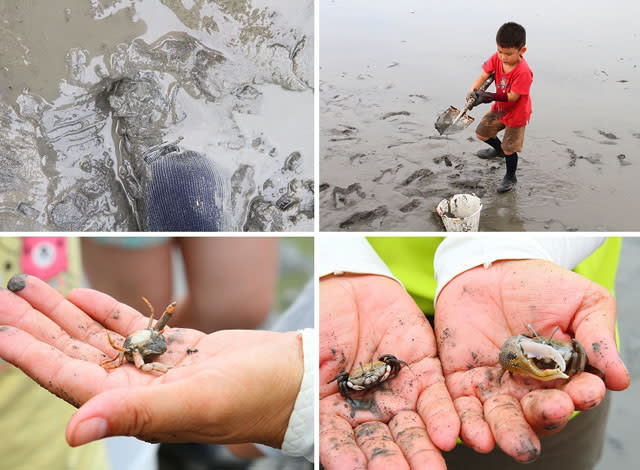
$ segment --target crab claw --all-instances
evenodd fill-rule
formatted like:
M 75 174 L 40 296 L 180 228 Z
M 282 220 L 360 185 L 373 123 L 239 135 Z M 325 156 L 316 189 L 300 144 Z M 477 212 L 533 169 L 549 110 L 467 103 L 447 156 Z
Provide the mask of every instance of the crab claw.
M 509 339 L 505 344 L 499 354 L 499 362 L 505 369 L 530 376 L 538 380 L 545 381 L 570 378 L 565 372 L 566 368 L 566 361 L 560 352 L 548 344 L 541 343 L 522 335 L 518 335 Z M 539 367 L 539 364 L 544 364 L 549 367 Z

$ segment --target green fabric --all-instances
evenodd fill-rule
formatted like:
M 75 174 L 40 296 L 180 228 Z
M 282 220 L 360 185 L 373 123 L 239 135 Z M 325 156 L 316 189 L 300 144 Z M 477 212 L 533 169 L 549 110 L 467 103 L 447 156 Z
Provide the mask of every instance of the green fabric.
M 619 236 L 607 239 L 603 245 L 595 251 L 574 269 L 574 271 L 595 282 L 606 288 L 615 296 L 615 282 L 622 240 Z
M 424 313 L 430 315 L 434 314 L 434 306 L 433 302 L 437 285 L 434 274 L 433 261 L 436 249 L 444 239 L 443 237 L 369 237 L 368 241 L 376 252 L 390 269 L 393 275 L 399 279 Z M 621 243 L 621 237 L 608 238 L 605 243 L 579 264 L 574 271 L 595 282 L 605 287 L 613 294 Z
M 434 314 L 434 297 L 437 285 L 434 273 L 433 261 L 436 249 L 444 239 L 443 237 L 369 237 L 368 241 L 390 270 L 402 283 L 424 313 L 429 314 Z

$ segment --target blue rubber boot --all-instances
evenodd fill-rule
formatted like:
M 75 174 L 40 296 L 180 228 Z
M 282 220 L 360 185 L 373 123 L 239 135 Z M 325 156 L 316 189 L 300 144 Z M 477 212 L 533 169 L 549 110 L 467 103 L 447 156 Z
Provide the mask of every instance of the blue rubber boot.
M 151 179 L 147 187 L 145 206 L 146 226 L 143 230 L 170 232 L 190 231 L 211 232 L 224 230 L 223 223 L 222 202 L 224 194 L 223 183 L 220 173 L 212 161 L 199 153 L 190 151 L 180 152 L 158 152 L 145 158 L 150 167 Z

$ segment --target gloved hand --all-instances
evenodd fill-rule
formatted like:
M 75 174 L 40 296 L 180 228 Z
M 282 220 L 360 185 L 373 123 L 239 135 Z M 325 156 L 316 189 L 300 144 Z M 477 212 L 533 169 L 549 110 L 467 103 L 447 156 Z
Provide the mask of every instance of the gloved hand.
M 492 93 L 475 89 L 468 94 L 468 100 L 472 100 L 472 104 L 469 108 L 470 111 L 474 107 L 480 104 L 494 102 L 492 101 L 497 101 L 508 102 L 508 94 L 505 92 Z

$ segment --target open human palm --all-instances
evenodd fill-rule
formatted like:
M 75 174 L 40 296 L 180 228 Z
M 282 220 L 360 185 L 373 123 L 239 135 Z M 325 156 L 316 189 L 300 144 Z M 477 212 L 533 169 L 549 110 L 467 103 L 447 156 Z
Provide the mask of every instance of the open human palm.
M 437 300 L 435 326 L 439 353 L 447 385 L 461 420 L 460 438 L 468 445 L 479 452 L 490 452 L 496 442 L 504 452 L 521 462 L 530 462 L 538 457 L 541 450 L 539 436 L 558 432 L 566 425 L 574 410 L 586 410 L 600 404 L 607 388 L 620 391 L 629 385 L 629 375 L 617 352 L 615 337 L 616 306 L 613 296 L 604 288 L 581 276 L 546 261 L 534 260 L 498 261 L 488 268 L 476 267 L 457 276 L 443 288 Z M 506 373 L 502 377 L 498 354 L 505 340 L 516 334 L 528 334 L 529 323 L 542 336 L 550 336 L 555 328 L 559 327 L 553 338 L 568 341 L 575 337 L 584 347 L 590 364 L 604 371 L 606 384 L 596 375 L 584 372 L 576 374 L 568 380 L 539 381 L 525 375 Z
M 148 317 L 102 293 L 88 289 L 74 289 L 66 299 L 46 283 L 32 276 L 25 276 L 23 288 L 14 293 L 3 289 L 0 297 L 0 356 L 20 368 L 43 387 L 80 409 L 72 418 L 67 428 L 67 440 L 72 446 L 110 435 L 131 435 L 150 441 L 192 441 L 218 443 L 260 442 L 277 447 L 281 444 L 302 378 L 301 348 L 295 333 L 277 333 L 262 331 L 228 330 L 207 335 L 196 330 L 166 327 L 167 351 L 154 360 L 172 366 L 166 374 L 144 372 L 127 362 L 115 369 L 105 369 L 100 364 L 117 353 L 107 339 L 107 327 L 115 344 L 121 346 L 125 337 L 148 326 Z
M 325 277 L 320 284 L 320 459 L 325 469 L 424 468 L 447 468 L 438 449 L 447 450 L 453 447 L 459 431 L 459 420 L 445 386 L 432 329 L 417 305 L 397 282 L 384 276 L 364 275 L 346 275 Z M 369 390 L 350 394 L 354 402 L 350 403 L 339 393 L 334 377 L 341 372 L 347 372 L 377 360 L 385 354 L 391 354 L 408 364 L 401 369 L 398 375 Z

